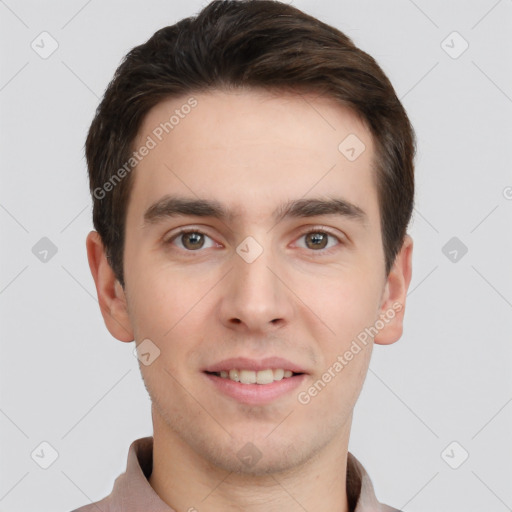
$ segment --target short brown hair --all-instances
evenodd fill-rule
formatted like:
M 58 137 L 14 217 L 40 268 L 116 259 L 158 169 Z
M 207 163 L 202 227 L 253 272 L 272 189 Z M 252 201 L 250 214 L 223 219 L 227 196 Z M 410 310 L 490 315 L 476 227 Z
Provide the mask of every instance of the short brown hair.
M 127 207 L 133 183 L 133 173 L 129 173 L 106 193 L 104 187 L 131 157 L 134 141 L 144 117 L 161 100 L 207 90 L 238 87 L 316 93 L 331 97 L 358 115 L 369 129 L 374 139 L 376 176 L 386 270 L 388 274 L 403 241 L 413 208 L 415 135 L 407 115 L 389 80 L 373 58 L 355 46 L 351 39 L 338 30 L 291 6 L 274 0 L 214 0 L 195 16 L 159 30 L 145 43 L 134 48 L 126 55 L 108 86 L 90 127 L 85 147 L 93 205 L 93 223 L 102 240 L 108 260 L 118 281 L 124 288 L 123 258 Z

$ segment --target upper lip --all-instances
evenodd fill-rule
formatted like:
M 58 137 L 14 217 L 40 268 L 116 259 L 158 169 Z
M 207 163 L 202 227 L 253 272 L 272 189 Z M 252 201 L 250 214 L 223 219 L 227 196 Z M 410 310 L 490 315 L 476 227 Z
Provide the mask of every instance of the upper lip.
M 295 373 L 307 373 L 302 367 L 283 358 L 279 357 L 269 357 L 259 360 L 242 357 L 236 357 L 222 360 L 205 368 L 204 371 L 213 372 L 228 371 L 232 369 L 258 371 L 268 369 L 280 369 L 289 370 Z

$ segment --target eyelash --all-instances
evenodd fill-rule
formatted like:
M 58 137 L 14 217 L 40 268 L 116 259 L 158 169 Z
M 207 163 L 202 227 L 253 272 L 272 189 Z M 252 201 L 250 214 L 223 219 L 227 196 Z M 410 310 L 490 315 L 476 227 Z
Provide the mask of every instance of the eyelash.
M 325 234 L 337 240 L 338 244 L 336 246 L 326 249 L 315 250 L 311 249 L 309 251 L 316 256 L 316 254 L 321 255 L 329 254 L 340 245 L 344 245 L 344 241 L 323 227 L 319 226 L 318 227 L 314 227 L 302 232 L 299 236 L 299 239 L 309 234 L 313 233 L 317 234 L 318 233 Z M 190 228 L 182 228 L 170 238 L 165 241 L 165 245 L 172 245 L 173 241 L 185 234 L 196 233 L 204 235 L 213 240 L 208 234 L 198 229 Z M 201 249 L 195 251 L 186 249 L 179 249 L 189 253 L 202 252 Z

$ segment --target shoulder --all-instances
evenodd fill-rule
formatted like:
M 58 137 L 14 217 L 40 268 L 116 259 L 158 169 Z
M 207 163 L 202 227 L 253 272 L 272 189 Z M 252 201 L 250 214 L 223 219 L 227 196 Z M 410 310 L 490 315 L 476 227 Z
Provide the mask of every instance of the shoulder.
M 110 496 L 108 496 L 97 502 L 91 503 L 87 505 L 82 506 L 69 512 L 97 512 L 101 509 L 101 512 L 113 512 L 110 506 Z
M 400 510 L 392 507 L 388 505 L 382 504 L 381 505 L 381 512 L 404 512 Z
M 112 490 L 110 494 L 97 501 L 93 502 L 91 501 L 89 504 L 83 505 L 70 511 L 71 512 L 118 512 L 119 510 L 114 503 L 116 484 L 121 478 L 123 474 L 120 474 L 114 482 Z

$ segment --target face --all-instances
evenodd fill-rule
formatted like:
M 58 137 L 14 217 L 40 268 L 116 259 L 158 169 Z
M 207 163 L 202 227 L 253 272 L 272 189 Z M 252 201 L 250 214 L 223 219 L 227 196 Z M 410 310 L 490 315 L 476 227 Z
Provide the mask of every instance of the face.
M 374 145 L 368 129 L 350 112 L 330 99 L 253 91 L 209 92 L 161 102 L 147 114 L 133 147 L 152 146 L 134 170 L 134 183 L 128 207 L 124 259 L 125 289 L 120 289 L 100 252 L 94 254 L 92 233 L 88 242 L 90 260 L 109 332 L 122 341 L 137 340 L 148 363 L 139 365 L 152 402 L 155 431 L 165 431 L 210 463 L 226 470 L 256 474 L 296 467 L 334 443 L 347 443 L 353 409 L 366 375 L 373 343 L 391 343 L 400 337 L 405 293 L 410 277 L 410 242 L 405 244 L 390 275 L 386 275 L 375 177 L 373 167 Z M 173 125 L 167 134 L 161 127 L 174 113 Z M 259 459 L 256 463 L 242 462 L 244 453 Z

